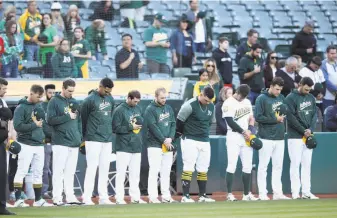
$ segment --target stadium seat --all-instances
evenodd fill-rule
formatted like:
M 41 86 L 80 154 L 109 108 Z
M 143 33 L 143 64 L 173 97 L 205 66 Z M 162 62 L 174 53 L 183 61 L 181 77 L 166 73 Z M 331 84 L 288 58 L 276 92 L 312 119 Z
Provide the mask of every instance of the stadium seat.
M 151 76 L 152 79 L 167 79 L 171 78 L 169 74 L 163 73 L 152 73 Z
M 26 80 L 30 80 L 41 79 L 43 78 L 39 75 L 35 74 L 21 74 L 21 78 Z
M 110 71 L 115 71 L 116 67 L 115 62 L 115 60 L 110 59 L 108 60 L 103 60 L 102 62 L 102 66 L 108 66 L 110 69 Z
M 173 77 L 184 77 L 185 74 L 189 74 L 192 73 L 191 68 L 174 68 L 173 71 Z
M 275 48 L 275 52 L 282 55 L 282 57 L 289 57 L 291 53 L 290 54 L 291 45 L 277 45 Z
M 110 72 L 111 74 L 110 68 L 107 66 L 92 66 L 88 69 L 90 69 L 89 76 L 91 78 L 102 78 L 106 77 Z
M 139 79 L 151 79 L 151 76 L 147 73 L 139 73 Z
M 112 73 L 114 72 L 111 73 L 107 73 L 106 77 L 111 78 L 109 79 L 116 80 L 117 78 L 117 77 L 116 73 Z

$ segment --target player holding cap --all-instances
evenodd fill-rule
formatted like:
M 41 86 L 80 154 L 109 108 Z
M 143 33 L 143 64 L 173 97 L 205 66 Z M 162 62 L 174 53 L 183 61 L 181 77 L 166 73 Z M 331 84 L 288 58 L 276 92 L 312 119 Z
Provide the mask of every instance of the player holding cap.
M 166 95 L 167 93 L 165 88 L 158 88 L 155 92 L 155 100 L 147 107 L 144 115 L 148 129 L 148 149 L 149 172 L 148 183 L 149 203 L 161 203 L 158 199 L 158 189 L 157 184 L 158 178 L 158 174 L 160 171 L 160 184 L 162 196 L 162 203 L 171 203 L 175 202 L 172 198 L 169 190 L 170 184 L 170 174 L 173 161 L 173 148 L 172 141 L 175 135 L 176 129 L 175 115 L 170 105 L 166 104 Z
M 130 182 L 129 194 L 131 197 L 131 203 L 138 204 L 142 204 L 147 203 L 140 198 L 140 191 L 139 187 L 141 158 L 142 142 L 140 131 L 142 125 L 141 108 L 138 106 L 141 96 L 138 90 L 129 91 L 126 102 L 121 103 L 114 111 L 112 124 L 113 132 L 116 133 L 116 171 L 117 169 L 116 178 L 116 204 L 127 204 L 124 200 L 124 186 L 126 171 L 129 167 L 129 184 Z
M 294 199 L 299 199 L 300 189 L 302 185 L 302 198 L 307 199 L 319 199 L 311 193 L 311 164 L 313 148 L 315 148 L 315 145 L 307 144 L 308 139 L 312 139 L 312 135 L 317 121 L 316 106 L 315 97 L 309 93 L 314 83 L 312 79 L 308 77 L 303 77 L 300 82 L 298 89 L 294 89 L 285 99 L 289 111 L 287 115 L 288 117 L 288 150 L 291 163 L 290 164 L 290 174 L 292 197 Z M 301 164 L 301 180 L 299 174 L 299 168 Z
M 193 98 L 183 104 L 177 116 L 176 138 L 182 136 L 181 143 L 182 158 L 183 162 L 182 182 L 183 196 L 181 202 L 184 203 L 193 203 L 194 201 L 189 194 L 190 184 L 192 179 L 192 175 L 195 170 L 197 171 L 197 180 L 199 188 L 199 198 L 198 202 L 214 202 L 214 200 L 208 197 L 206 194 L 207 174 L 210 162 L 210 157 L 211 155 L 209 133 L 211 124 L 214 117 L 214 106 L 212 102 L 214 95 L 214 91 L 210 86 L 206 86 L 199 96 Z
M 100 81 L 98 90 L 91 93 L 82 103 L 81 111 L 83 134 L 85 143 L 87 166 L 84 184 L 83 202 L 87 205 L 94 205 L 91 199 L 94 186 L 97 167 L 99 167 L 98 191 L 99 193 L 99 204 L 113 204 L 109 199 L 107 188 L 108 176 L 110 165 L 110 158 L 112 151 L 112 114 L 114 106 L 114 100 L 111 94 L 112 89 L 114 85 L 112 80 L 109 78 L 105 78 Z
M 227 200 L 230 201 L 235 201 L 237 200 L 232 193 L 233 176 L 236 170 L 238 157 L 239 155 L 242 163 L 242 179 L 244 187 L 244 194 L 242 200 L 245 201 L 253 201 L 258 200 L 250 191 L 251 172 L 252 168 L 253 148 L 247 145 L 251 138 L 254 127 L 254 120 L 251 102 L 247 99 L 250 89 L 248 85 L 244 84 L 238 87 L 235 94 L 227 99 L 222 106 L 223 116 L 226 120 L 228 127 L 227 137 L 226 141 L 228 162 L 226 173 L 227 193 L 228 191 Z
M 267 170 L 271 157 L 272 159 L 272 178 L 273 200 L 282 200 L 291 199 L 283 195 L 281 176 L 282 176 L 283 159 L 284 155 L 284 136 L 285 128 L 284 121 L 287 113 L 282 109 L 287 107 L 284 103 L 284 96 L 280 94 L 284 85 L 283 79 L 279 77 L 274 77 L 271 83 L 270 88 L 265 91 L 257 98 L 255 106 L 255 119 L 258 123 L 258 135 L 261 139 L 263 143 L 263 147 L 259 151 L 258 181 L 259 197 L 260 200 L 269 200 L 267 193 L 267 186 L 266 182 Z

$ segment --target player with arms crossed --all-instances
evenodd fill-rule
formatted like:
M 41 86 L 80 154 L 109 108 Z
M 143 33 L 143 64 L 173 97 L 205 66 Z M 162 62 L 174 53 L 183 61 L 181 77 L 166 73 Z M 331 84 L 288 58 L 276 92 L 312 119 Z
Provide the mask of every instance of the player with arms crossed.
M 227 99 L 222 106 L 223 116 L 226 120 L 228 127 L 227 137 L 226 141 L 228 164 L 226 172 L 227 196 L 227 201 L 235 201 L 237 200 L 232 193 L 233 177 L 237 167 L 238 156 L 240 156 L 242 164 L 242 179 L 244 187 L 244 194 L 242 200 L 247 201 L 253 201 L 257 200 L 250 191 L 251 171 L 252 169 L 253 147 L 247 146 L 246 141 L 250 140 L 254 126 L 254 120 L 251 102 L 247 99 L 250 89 L 248 85 L 242 83 L 238 88 L 233 96 Z
M 197 174 L 197 180 L 199 188 L 199 198 L 198 202 L 212 202 L 216 201 L 210 198 L 206 194 L 207 174 L 210 163 L 210 157 L 211 155 L 209 133 L 211 124 L 214 117 L 214 106 L 212 102 L 214 95 L 214 91 L 209 85 L 203 89 L 200 95 L 191 99 L 183 104 L 177 116 L 176 138 L 182 135 L 181 146 L 183 165 L 182 182 L 183 196 L 181 202 L 184 203 L 192 203 L 195 201 L 190 198 L 189 192 L 192 175 L 196 168 Z
M 300 189 L 302 185 L 302 198 L 307 199 L 319 199 L 311 193 L 311 163 L 313 150 L 316 146 L 313 135 L 313 131 L 315 127 L 317 119 L 317 113 L 315 98 L 312 94 L 309 93 L 314 83 L 312 79 L 308 77 L 303 77 L 300 82 L 298 89 L 295 89 L 286 97 L 285 102 L 287 105 L 289 110 L 288 114 L 288 150 L 291 163 L 290 164 L 290 174 L 292 198 L 295 199 L 299 199 Z M 299 174 L 301 164 L 301 180 Z
M 274 77 L 271 83 L 270 88 L 265 91 L 257 98 L 255 106 L 255 119 L 258 123 L 258 135 L 261 139 L 263 143 L 263 147 L 259 151 L 258 181 L 259 195 L 259 200 L 269 200 L 267 193 L 267 186 L 266 182 L 267 170 L 271 157 L 272 159 L 272 178 L 273 200 L 282 200 L 291 199 L 283 195 L 281 176 L 282 176 L 283 159 L 284 155 L 284 139 L 285 127 L 284 122 L 286 114 L 286 106 L 284 103 L 284 96 L 280 94 L 284 85 L 283 79 L 279 77 Z

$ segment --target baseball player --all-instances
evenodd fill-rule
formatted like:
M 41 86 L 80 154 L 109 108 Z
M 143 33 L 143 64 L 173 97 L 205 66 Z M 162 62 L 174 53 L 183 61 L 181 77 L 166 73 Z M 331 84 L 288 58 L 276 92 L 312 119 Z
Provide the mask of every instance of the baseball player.
M 267 170 L 271 157 L 272 159 L 272 178 L 273 200 L 282 200 L 291 199 L 283 195 L 281 178 L 282 174 L 284 151 L 284 134 L 285 130 L 284 121 L 286 114 L 281 109 L 285 107 L 284 100 L 284 96 L 280 94 L 284 85 L 284 80 L 280 77 L 274 77 L 271 83 L 270 88 L 265 91 L 257 98 L 255 106 L 255 114 L 254 112 L 255 119 L 258 123 L 258 137 L 263 141 L 263 146 L 259 151 L 258 181 L 259 195 L 259 200 L 269 200 L 267 193 L 267 186 L 266 182 Z
M 169 190 L 170 184 L 170 174 L 173 161 L 173 148 L 172 141 L 174 138 L 176 130 L 176 125 L 174 112 L 170 105 L 166 104 L 166 95 L 167 93 L 165 88 L 158 88 L 155 92 L 155 100 L 147 107 L 144 115 L 146 124 L 148 128 L 148 149 L 149 172 L 148 183 L 149 203 L 161 203 L 158 199 L 158 189 L 157 185 L 158 177 L 158 173 L 160 173 L 160 184 L 162 196 L 162 203 L 171 203 L 175 202 L 172 198 Z
M 82 124 L 79 111 L 73 109 L 71 105 L 76 104 L 76 100 L 72 96 L 75 90 L 75 82 L 70 79 L 63 81 L 61 94 L 55 95 L 50 101 L 47 108 L 47 122 L 53 129 L 51 138 L 53 158 L 53 175 L 52 179 L 53 185 L 53 204 L 59 206 L 64 205 L 62 198 L 63 186 L 64 188 L 64 192 L 66 196 L 66 200 L 68 204 L 80 204 L 74 194 L 74 177 L 77 164 L 79 147 L 82 141 Z
M 289 111 L 287 114 L 288 128 L 288 150 L 291 163 L 290 164 L 290 174 L 292 198 L 295 199 L 299 199 L 300 197 L 299 193 L 302 185 L 302 198 L 307 199 L 319 199 L 311 193 L 311 163 L 313 147 L 307 145 L 307 140 L 312 138 L 313 131 L 315 127 L 317 119 L 315 97 L 309 93 L 314 83 L 312 79 L 308 77 L 303 77 L 300 82 L 298 89 L 295 89 L 286 97 L 285 102 L 287 104 Z M 298 172 L 301 164 L 301 180 Z
M 110 156 L 112 152 L 112 113 L 114 106 L 114 100 L 111 94 L 112 89 L 114 86 L 113 81 L 109 78 L 105 78 L 100 81 L 98 90 L 93 91 L 83 102 L 81 108 L 82 126 L 82 130 L 85 142 L 87 166 L 84 184 L 83 202 L 87 205 L 94 205 L 91 199 L 94 186 L 97 167 L 99 167 L 98 191 L 99 193 L 99 204 L 113 204 L 109 199 L 107 188 L 108 176 L 110 165 Z
M 251 102 L 247 99 L 250 89 L 248 85 L 242 83 L 238 88 L 233 96 L 228 98 L 224 103 L 222 107 L 223 114 L 223 118 L 225 118 L 228 126 L 228 130 L 226 138 L 228 164 L 226 172 L 227 193 L 228 191 L 227 200 L 230 201 L 235 201 L 237 200 L 232 193 L 233 176 L 236 170 L 238 157 L 239 155 L 242 163 L 242 179 L 244 187 L 243 201 L 253 201 L 258 200 L 250 191 L 250 186 L 253 152 L 253 147 L 247 146 L 246 141 L 249 141 L 254 127 L 254 120 Z
M 214 106 L 212 102 L 214 95 L 214 91 L 210 86 L 206 86 L 200 94 L 200 95 L 191 99 L 183 104 L 177 116 L 176 133 L 176 137 L 182 136 L 181 143 L 181 147 L 183 163 L 182 183 L 183 195 L 181 202 L 186 203 L 193 203 L 194 201 L 189 194 L 190 185 L 192 177 L 192 174 L 196 168 L 197 174 L 197 180 L 199 188 L 199 197 L 198 202 L 212 202 L 216 201 L 206 195 L 207 174 L 210 162 L 211 151 L 210 150 L 210 141 L 209 136 L 210 126 L 214 117 Z
M 48 203 L 41 197 L 42 185 L 42 179 L 44 160 L 44 145 L 43 140 L 45 136 L 42 129 L 43 119 L 37 117 L 34 111 L 38 110 L 42 111 L 42 115 L 44 115 L 43 110 L 39 103 L 45 89 L 39 85 L 32 85 L 28 98 L 24 98 L 19 101 L 19 104 L 15 110 L 14 115 L 13 122 L 15 130 L 17 133 L 17 141 L 21 146 L 21 152 L 18 158 L 18 166 L 14 181 L 14 185 L 16 201 L 14 206 L 19 207 L 27 207 L 28 205 L 24 203 L 24 199 L 20 199 L 22 188 L 24 178 L 28 172 L 30 165 L 32 170 L 33 184 L 35 195 L 35 201 L 32 206 L 54 206 Z
M 131 197 L 131 203 L 138 204 L 142 204 L 147 203 L 140 198 L 139 182 L 140 178 L 140 169 L 141 159 L 142 143 L 140 131 L 142 125 L 141 108 L 138 106 L 141 96 L 138 90 L 129 91 L 126 102 L 121 103 L 114 111 L 112 124 L 113 132 L 116 133 L 116 168 L 117 172 L 116 175 L 116 204 L 127 204 L 124 200 L 124 184 L 127 167 L 129 170 L 129 184 L 130 182 L 129 194 Z

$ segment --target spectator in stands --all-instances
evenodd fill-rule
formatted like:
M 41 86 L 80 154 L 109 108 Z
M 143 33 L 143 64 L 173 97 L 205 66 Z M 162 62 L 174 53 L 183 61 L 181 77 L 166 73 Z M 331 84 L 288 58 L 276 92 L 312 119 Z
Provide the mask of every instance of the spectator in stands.
M 54 26 L 57 31 L 57 35 L 60 40 L 64 38 L 65 26 L 65 24 L 61 15 L 61 13 L 62 5 L 58 2 L 53 2 L 51 6 L 51 12 L 52 20 L 51 22 L 53 26 Z
M 262 59 L 260 58 L 262 50 L 262 46 L 260 44 L 256 43 L 251 46 L 251 51 L 243 56 L 240 61 L 238 70 L 238 74 L 240 79 L 241 84 L 246 84 L 250 86 L 250 92 L 248 96 L 248 98 L 254 106 L 256 98 L 260 95 L 261 90 L 265 88 L 265 85 L 263 79 L 262 63 Z
M 74 5 L 70 5 L 67 13 L 64 17 L 63 19 L 65 24 L 66 35 L 69 40 L 73 38 L 73 34 L 76 27 L 80 26 L 81 19 L 80 18 L 78 8 L 77 6 L 73 4 Z
M 2 19 L 4 15 L 3 1 L 1 0 L 0 1 L 0 19 Z
M 216 130 L 216 134 L 219 135 L 226 135 L 227 133 L 227 124 L 225 118 L 223 118 L 222 113 L 222 106 L 225 100 L 233 95 L 233 88 L 231 87 L 223 87 L 220 91 L 220 98 L 218 102 L 216 103 L 215 107 L 216 125 L 217 123 Z
M 305 65 L 303 64 L 301 56 L 297 55 L 293 55 L 291 56 L 296 58 L 298 63 L 297 66 L 296 72 L 299 73 L 300 71 Z
M 112 21 L 114 17 L 114 9 L 111 0 L 104 0 L 106 1 L 101 1 L 97 8 L 95 8 L 93 15 L 91 15 L 89 19 L 92 20 L 101 19 L 107 21 Z
M 277 70 L 276 75 L 277 77 L 281 77 L 284 81 L 284 85 L 282 90 L 281 93 L 285 98 L 293 89 L 298 88 L 299 83 L 302 78 L 296 71 L 296 70 L 298 66 L 298 62 L 296 58 L 294 57 L 288 57 L 285 64 L 285 67 L 283 67 Z
M 143 34 L 143 39 L 145 43 L 147 60 L 146 60 L 148 71 L 148 73 L 169 73 L 169 68 L 166 63 L 167 63 L 167 52 L 170 45 L 169 38 L 165 30 L 161 28 L 163 24 L 167 22 L 164 17 L 161 13 L 157 13 L 154 18 L 153 25 L 146 29 Z
M 334 104 L 336 102 L 334 101 L 337 91 L 337 47 L 332 45 L 331 45 L 327 47 L 326 52 L 327 59 L 326 59 L 322 62 L 321 69 L 323 73 L 326 83 L 326 91 L 325 95 L 323 99 L 323 112 L 329 106 Z
M 139 71 L 142 67 L 143 65 L 141 61 L 140 60 L 138 52 L 134 49 L 132 47 L 132 36 L 129 34 L 124 34 L 122 37 L 122 42 L 123 48 L 119 51 L 117 53 L 115 57 L 115 61 L 117 78 L 138 78 L 139 76 Z
M 133 0 L 131 1 L 120 1 L 120 13 L 122 18 L 126 18 L 125 17 L 129 18 L 133 20 L 142 21 L 144 20 L 144 17 L 146 6 L 149 2 L 150 1 L 141 1 Z
M 0 25 L 0 31 L 1 33 L 5 33 L 5 24 L 7 20 L 8 19 L 8 20 L 12 19 L 14 16 L 14 20 L 16 20 L 16 10 L 15 6 L 11 5 L 10 6 L 9 4 L 4 12 L 3 17 L 0 17 L 1 18 Z M 11 18 L 9 19 L 8 17 L 9 17 Z
M 301 56 L 302 60 L 304 63 L 308 63 L 311 59 L 313 57 L 316 55 L 316 50 L 317 42 L 315 37 L 313 33 L 314 27 L 314 22 L 312 21 L 307 21 L 301 31 L 297 33 L 292 42 L 291 51 L 292 55 L 296 54 Z
M 236 54 L 235 61 L 237 65 L 239 65 L 241 58 L 247 53 L 251 51 L 251 49 L 252 45 L 256 44 L 258 40 L 258 32 L 254 29 L 250 29 L 247 33 L 247 41 L 241 43 L 237 49 Z
M 35 0 L 29 0 L 28 3 L 28 7 L 26 11 L 24 13 L 19 19 L 19 21 L 20 25 L 24 32 L 24 43 L 25 55 L 24 59 L 30 61 L 37 60 L 37 55 L 39 48 L 37 44 L 38 39 L 37 39 L 40 33 L 40 28 L 42 20 L 42 17 L 37 10 L 37 4 Z
M 2 55 L 1 59 L 2 63 L 2 73 L 1 73 L 3 78 L 17 78 L 18 74 L 18 72 L 19 58 L 20 54 L 23 50 L 22 39 L 21 41 L 20 35 L 17 34 L 17 25 L 16 21 L 11 20 L 7 22 L 5 26 L 6 30 L 6 34 L 2 34 L 1 37 L 3 38 L 5 51 Z
M 232 86 L 233 73 L 232 66 L 232 58 L 231 58 L 229 53 L 228 52 L 229 45 L 229 41 L 227 37 L 220 37 L 219 40 L 219 47 L 213 51 L 213 53 L 212 58 L 216 61 L 216 65 L 218 68 L 220 76 L 221 75 L 223 82 L 225 86 Z
M 316 104 L 321 110 L 323 114 L 323 105 L 322 105 L 324 94 L 325 96 L 326 86 L 325 79 L 322 71 L 320 68 L 322 64 L 322 61 L 320 57 L 316 56 L 314 56 L 308 64 L 303 68 L 301 70 L 298 74 L 302 77 L 309 77 L 313 80 L 314 84 L 313 88 L 310 93 L 313 94 L 316 99 Z
M 91 26 L 87 27 L 85 30 L 85 36 L 88 41 L 90 45 L 92 57 L 92 60 L 102 60 L 101 56 L 103 55 L 103 60 L 107 60 L 109 59 L 107 53 L 105 35 L 104 29 L 105 25 L 104 21 L 100 19 L 98 19 L 93 21 Z
M 199 70 L 199 81 L 196 82 L 194 86 L 193 95 L 193 97 L 196 97 L 200 95 L 204 89 L 205 87 L 210 86 L 209 75 L 206 69 L 203 68 Z M 215 95 L 212 100 L 212 102 L 215 102 Z
M 41 65 L 42 63 L 44 74 L 44 78 L 53 78 L 53 75 L 51 63 L 51 58 L 55 52 L 55 47 L 58 45 L 59 41 L 59 37 L 58 37 L 56 28 L 51 24 L 52 15 L 50 14 L 44 14 L 43 17 L 41 28 L 41 33 L 38 38 L 37 44 L 40 46 L 39 53 L 39 58 Z
M 77 78 L 78 73 L 77 69 L 73 55 L 69 52 L 70 48 L 70 44 L 68 40 L 64 39 L 60 41 L 60 45 L 58 50 L 52 57 L 52 69 L 54 74 L 54 78 L 65 78 L 70 77 Z
M 212 25 L 210 19 L 206 18 L 206 12 L 202 11 L 199 11 L 199 5 L 198 0 L 193 0 L 189 1 L 190 6 L 190 10 L 186 13 L 188 20 L 194 24 L 193 28 L 191 29 L 194 40 L 196 47 L 196 52 L 205 52 L 209 50 L 210 50 L 212 43 L 212 29 L 211 31 Z
M 172 54 L 173 66 L 176 68 L 191 68 L 192 66 L 193 58 L 195 62 L 195 45 L 193 39 L 193 37 L 189 34 L 187 30 L 189 23 L 187 17 L 184 13 L 180 19 L 179 26 L 177 30 L 173 32 L 170 38 L 170 42 Z
M 269 88 L 272 81 L 275 76 L 276 73 L 278 69 L 278 59 L 277 54 L 273 51 L 272 51 L 268 53 L 265 65 L 263 69 L 264 75 L 265 87 L 268 88 Z
M 337 96 L 336 94 L 334 101 L 334 103 L 326 108 L 324 112 L 324 121 L 325 129 L 330 132 L 336 132 L 337 130 Z
M 205 68 L 208 74 L 209 82 L 209 83 L 214 90 L 215 97 L 215 101 L 214 102 L 218 101 L 219 97 L 219 93 L 221 88 L 223 87 L 223 83 L 218 73 L 216 62 L 213 58 L 208 58 L 204 63 L 204 70 Z
M 91 59 L 91 51 L 89 43 L 85 38 L 84 40 L 84 29 L 81 27 L 76 27 L 74 31 L 74 36 L 71 45 L 71 52 L 75 59 L 75 62 L 77 69 L 78 74 L 78 78 L 89 78 L 88 61 L 88 59 Z

